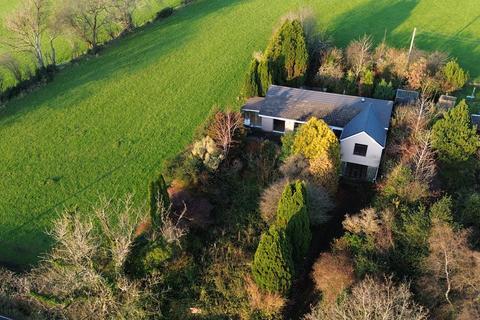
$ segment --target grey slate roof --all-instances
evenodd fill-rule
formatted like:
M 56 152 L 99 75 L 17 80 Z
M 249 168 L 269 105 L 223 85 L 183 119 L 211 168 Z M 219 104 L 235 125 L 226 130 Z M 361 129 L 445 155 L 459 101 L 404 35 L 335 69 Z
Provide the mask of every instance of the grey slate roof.
M 260 112 L 260 116 L 266 116 L 276 118 L 290 119 L 305 122 L 312 116 L 322 119 L 329 125 L 343 128 L 353 119 L 370 105 L 373 110 L 380 123 L 384 128 L 388 128 L 390 121 L 393 105 L 392 101 L 374 99 L 315 91 L 272 85 L 269 89 L 264 100 L 255 100 L 253 104 L 249 104 L 248 110 L 256 106 Z M 247 109 L 246 105 L 243 109 Z
M 345 126 L 340 138 L 341 140 L 345 139 L 362 132 L 365 132 L 384 148 L 386 144 L 387 135 L 387 131 L 377 117 L 372 105 L 368 105 L 367 107 L 354 118 Z
M 242 107 L 242 110 L 254 111 L 258 111 L 259 112 L 262 106 L 265 99 L 266 98 L 260 97 L 255 97 L 247 100 L 246 104 Z

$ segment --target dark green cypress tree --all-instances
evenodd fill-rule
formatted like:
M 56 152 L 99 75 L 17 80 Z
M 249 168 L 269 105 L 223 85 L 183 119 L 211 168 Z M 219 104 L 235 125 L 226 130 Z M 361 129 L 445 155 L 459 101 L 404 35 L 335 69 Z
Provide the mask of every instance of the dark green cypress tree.
M 249 67 L 249 69 L 244 82 L 243 91 L 243 95 L 248 98 L 253 97 L 260 96 L 260 80 L 258 75 L 258 71 L 259 63 L 257 59 L 253 59 Z
M 252 267 L 253 278 L 259 287 L 270 292 L 274 292 L 283 294 L 287 294 L 291 287 L 294 273 L 294 267 L 292 259 L 292 252 L 291 245 L 285 234 L 283 228 L 272 225 L 269 230 L 263 233 L 256 251 L 253 262 Z
M 259 63 L 257 71 L 258 72 L 259 84 L 259 90 L 260 96 L 265 96 L 270 86 L 272 85 L 273 81 L 272 77 L 272 73 L 270 69 L 271 62 L 267 59 L 262 59 Z
M 285 85 L 299 87 L 305 83 L 309 59 L 306 39 L 302 23 L 296 20 L 286 20 L 271 40 L 265 55 L 267 59 L 271 60 L 271 64 L 270 68 L 274 84 Z
M 158 178 L 150 182 L 148 195 L 149 203 L 148 202 L 150 215 L 153 227 L 157 228 L 161 226 L 161 219 L 160 215 L 162 209 L 168 209 L 170 206 L 170 200 L 167 189 L 167 185 L 162 174 Z
M 277 214 L 277 225 L 284 228 L 289 239 L 292 245 L 294 261 L 299 262 L 304 258 L 308 251 L 312 237 L 310 229 L 310 221 L 307 209 L 307 201 L 306 188 L 304 183 L 300 181 L 297 181 L 286 186 L 278 205 Z

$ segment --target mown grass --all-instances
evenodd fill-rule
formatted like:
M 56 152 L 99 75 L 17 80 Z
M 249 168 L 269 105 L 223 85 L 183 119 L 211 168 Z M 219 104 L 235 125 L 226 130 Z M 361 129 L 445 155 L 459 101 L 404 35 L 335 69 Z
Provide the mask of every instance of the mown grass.
M 119 197 L 133 192 L 138 203 L 143 203 L 147 181 L 159 170 L 164 159 L 176 153 L 191 141 L 194 129 L 203 121 L 214 105 L 238 105 L 237 97 L 252 52 L 264 48 L 274 26 L 282 15 L 291 10 L 309 6 L 318 17 L 320 24 L 332 34 L 338 45 L 346 45 L 351 39 L 370 32 L 378 42 L 383 38 L 386 28 L 387 42 L 397 46 L 407 46 L 413 26 L 419 28 L 417 46 L 423 49 L 443 49 L 455 55 L 474 77 L 480 77 L 480 65 L 476 63 L 480 52 L 480 25 L 475 0 L 463 1 L 461 9 L 454 0 L 397 1 L 359 0 L 346 1 L 286 0 L 273 3 L 263 0 L 200 0 L 167 20 L 147 26 L 134 34 L 112 44 L 96 58 L 86 59 L 61 71 L 52 83 L 8 104 L 0 117 L 0 261 L 14 265 L 23 266 L 36 262 L 39 254 L 49 248 L 50 242 L 45 233 L 59 209 L 91 206 L 100 196 Z

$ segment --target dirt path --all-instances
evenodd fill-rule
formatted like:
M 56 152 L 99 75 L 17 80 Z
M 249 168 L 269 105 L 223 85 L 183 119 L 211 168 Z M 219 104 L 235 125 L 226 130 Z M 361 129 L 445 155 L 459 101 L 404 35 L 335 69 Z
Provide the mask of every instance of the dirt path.
M 321 252 L 328 251 L 331 243 L 333 239 L 341 237 L 343 233 L 342 226 L 342 222 L 346 214 L 353 214 L 368 206 L 371 202 L 374 193 L 371 185 L 359 185 L 341 184 L 337 197 L 337 206 L 333 213 L 333 218 L 326 225 L 312 229 L 312 241 L 309 253 L 301 270 L 299 270 L 301 275 L 294 284 L 290 301 L 285 313 L 285 319 L 291 320 L 300 319 L 310 310 L 310 306 L 318 301 L 319 295 L 315 290 L 313 283 L 310 277 L 310 272 L 315 261 Z

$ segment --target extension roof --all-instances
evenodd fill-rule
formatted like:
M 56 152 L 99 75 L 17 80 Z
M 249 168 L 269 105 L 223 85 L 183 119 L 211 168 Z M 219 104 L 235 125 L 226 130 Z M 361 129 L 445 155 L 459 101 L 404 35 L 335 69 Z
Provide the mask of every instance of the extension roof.
M 340 140 L 343 140 L 360 133 L 365 132 L 372 138 L 380 145 L 384 148 L 386 144 L 387 135 L 387 131 L 382 124 L 378 118 L 372 106 L 373 105 L 369 105 L 362 111 L 345 126 L 343 130 L 341 135 Z
M 384 100 L 366 98 L 308 90 L 272 85 L 269 89 L 264 99 L 253 98 L 243 108 L 243 110 L 258 110 L 261 116 L 284 119 L 295 120 L 301 122 L 306 122 L 309 118 L 314 117 L 322 119 L 330 126 L 343 128 L 358 115 L 370 106 L 381 126 L 388 130 L 393 107 L 393 102 Z

